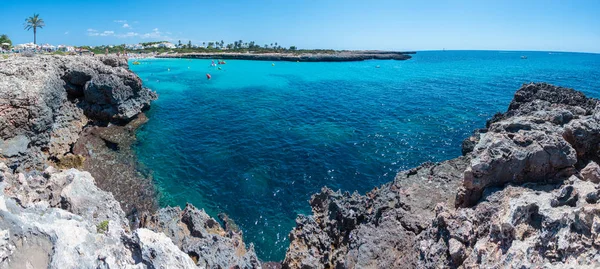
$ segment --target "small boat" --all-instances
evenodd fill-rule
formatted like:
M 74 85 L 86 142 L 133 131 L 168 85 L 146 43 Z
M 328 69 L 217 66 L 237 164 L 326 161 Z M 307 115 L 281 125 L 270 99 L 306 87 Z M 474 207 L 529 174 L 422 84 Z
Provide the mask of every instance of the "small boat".
M 207 79 L 211 80 L 209 79 L 211 79 L 211 75 L 207 73 L 206 75 Z
M 527 56 L 521 56 L 521 59 L 527 59 Z

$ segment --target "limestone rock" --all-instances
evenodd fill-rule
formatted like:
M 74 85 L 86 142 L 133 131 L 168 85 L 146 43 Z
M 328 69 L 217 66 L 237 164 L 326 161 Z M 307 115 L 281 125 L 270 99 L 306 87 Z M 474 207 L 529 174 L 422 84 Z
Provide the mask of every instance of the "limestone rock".
M 161 233 L 155 233 L 147 229 L 140 228 L 135 231 L 134 236 L 134 242 L 140 245 L 141 259 L 145 262 L 153 265 L 153 268 L 197 268 L 195 264 L 189 256 L 179 250 L 171 241 L 167 236 Z
M 13 57 L 7 61 L 0 61 L 0 158 L 5 158 L 9 165 L 24 169 L 32 167 L 40 168 L 48 158 L 60 156 L 68 152 L 77 139 L 79 134 L 88 121 L 105 122 L 127 121 L 148 107 L 151 101 L 156 99 L 156 94 L 143 87 L 140 79 L 123 64 L 123 60 L 108 58 L 85 57 L 61 56 L 40 56 L 34 57 Z
M 261 264 L 256 256 L 252 243 L 247 249 L 243 241 L 241 232 L 225 231 L 216 220 L 207 215 L 204 210 L 200 210 L 189 204 L 182 210 L 178 208 L 169 207 L 161 209 L 155 214 L 147 218 L 142 225 L 146 228 L 156 232 L 166 234 L 173 242 L 176 245 L 193 259 L 198 266 L 206 268 L 230 268 L 234 267 L 245 268 L 260 268 Z
M 393 182 L 375 189 L 363 196 L 355 194 L 335 192 L 325 187 L 320 193 L 313 195 L 310 202 L 313 212 L 312 216 L 298 216 L 294 230 L 290 234 L 290 245 L 283 263 L 283 268 L 411 268 L 416 264 L 417 254 L 413 248 L 416 236 L 428 226 L 435 214 L 434 209 L 436 204 L 443 203 L 449 206 L 454 205 L 454 193 L 462 178 L 462 174 L 468 162 L 468 158 L 464 157 L 436 164 L 426 163 L 419 167 L 399 173 Z
M 586 167 L 582 169 L 580 173 L 584 180 L 587 180 L 596 183 L 600 183 L 600 167 L 596 162 L 592 161 L 586 166 Z

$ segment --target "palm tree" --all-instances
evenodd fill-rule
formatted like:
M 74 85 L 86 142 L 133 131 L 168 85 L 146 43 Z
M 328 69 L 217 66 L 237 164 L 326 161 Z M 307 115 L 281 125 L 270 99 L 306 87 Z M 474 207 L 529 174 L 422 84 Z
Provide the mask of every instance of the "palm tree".
M 27 18 L 26 17 L 25 30 L 28 30 L 33 29 L 34 37 L 34 44 L 36 44 L 36 38 L 37 28 L 43 28 L 45 25 L 45 23 L 43 19 L 39 18 L 39 14 L 35 14 L 31 17 Z

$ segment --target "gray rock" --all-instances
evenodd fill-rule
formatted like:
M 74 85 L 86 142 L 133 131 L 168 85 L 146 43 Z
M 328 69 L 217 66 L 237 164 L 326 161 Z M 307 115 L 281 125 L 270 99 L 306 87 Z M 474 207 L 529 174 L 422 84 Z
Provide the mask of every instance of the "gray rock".
M 427 163 L 417 168 L 401 172 L 396 177 L 394 181 L 375 189 L 363 196 L 355 194 L 335 192 L 327 188 L 312 196 L 310 203 L 314 214 L 308 217 L 300 215 L 296 220 L 296 227 L 289 235 L 290 245 L 283 263 L 283 268 L 412 268 L 416 264 L 417 254 L 413 247 L 416 236 L 427 227 L 435 215 L 434 208 L 439 202 L 450 206 L 454 204 L 454 193 L 462 178 L 462 174 L 469 160 L 464 157 L 436 164 Z
M 12 57 L 6 61 L 0 61 L 0 138 L 4 160 L 10 166 L 16 165 L 21 169 L 34 167 L 41 168 L 48 159 L 68 153 L 83 128 L 90 120 L 98 122 L 114 122 L 127 121 L 148 107 L 150 102 L 156 98 L 156 94 L 143 87 L 138 77 L 129 70 L 123 60 L 108 58 L 84 57 L 62 56 L 39 56 L 37 57 Z M 111 67 L 103 62 L 116 63 Z
M 554 207 L 562 206 L 567 205 L 572 207 L 576 206 L 576 205 L 579 195 L 577 191 L 573 186 L 568 185 L 563 187 L 562 187 L 558 193 L 556 195 L 551 201 L 551 206 Z
M 179 250 L 171 241 L 167 236 L 161 233 L 155 233 L 147 229 L 140 228 L 136 230 L 134 234 L 134 242 L 139 243 L 141 259 L 148 264 L 152 264 L 152 268 L 197 268 L 195 264 L 190 257 Z
M 592 161 L 590 163 L 583 168 L 580 172 L 583 179 L 586 180 L 596 183 L 600 183 L 600 167 L 596 162 Z
M 184 210 L 177 208 L 168 207 L 160 210 L 155 214 L 146 218 L 142 226 L 158 233 L 164 233 L 182 250 L 190 256 L 198 266 L 208 268 L 260 268 L 261 264 L 256 255 L 252 244 L 246 249 L 241 232 L 225 231 L 216 220 L 207 215 L 203 210 L 198 210 L 189 203 Z
M 7 157 L 15 157 L 26 152 L 30 141 L 26 136 L 22 135 L 18 135 L 5 141 L 0 140 L 0 155 Z

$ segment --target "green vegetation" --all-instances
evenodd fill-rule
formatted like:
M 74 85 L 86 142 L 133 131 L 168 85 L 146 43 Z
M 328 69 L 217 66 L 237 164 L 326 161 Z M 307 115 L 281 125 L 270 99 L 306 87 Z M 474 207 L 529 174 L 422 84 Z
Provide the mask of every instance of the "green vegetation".
M 34 37 L 34 44 L 36 44 L 36 40 L 37 28 L 43 28 L 45 25 L 45 23 L 43 19 L 39 18 L 39 14 L 35 14 L 32 17 L 26 18 L 26 22 L 24 27 L 26 31 L 27 30 L 33 29 Z
M 131 55 L 145 53 L 156 53 L 160 54 L 167 53 L 254 53 L 258 54 L 265 53 L 280 53 L 301 54 L 305 53 L 312 54 L 332 54 L 337 52 L 335 50 L 323 49 L 299 49 L 295 46 L 291 46 L 287 48 L 282 47 L 276 42 L 262 46 L 253 41 L 247 42 L 240 40 L 227 44 L 223 40 L 214 42 L 202 42 L 202 47 L 193 47 L 191 40 L 186 43 L 179 40 L 175 43 L 176 48 L 157 47 L 157 49 L 149 46 L 168 42 L 166 41 L 145 42 L 139 44 L 147 48 L 132 50 L 126 48 L 126 44 L 106 46 L 106 45 L 93 47 L 87 46 L 76 47 L 76 49 L 86 49 L 96 54 L 104 54 L 108 51 L 110 54 L 126 52 Z
M 7 55 L 3 55 L 3 59 L 5 59 L 5 60 L 9 58 L 9 56 Z
M 0 35 L 0 47 L 3 49 L 10 49 L 12 46 L 12 42 L 9 37 L 5 34 L 1 34 L 3 35 Z M 8 46 L 1 44 L 9 44 Z
M 109 221 L 107 220 L 105 220 L 101 222 L 97 225 L 97 232 L 100 233 L 106 233 L 104 232 L 108 231 L 108 227 Z
M 155 41 L 153 42 L 149 42 L 139 43 L 143 46 L 148 46 L 164 43 L 169 41 Z
M 57 51 L 59 50 L 53 52 L 50 54 L 55 55 L 65 55 L 65 52 L 61 51 Z

